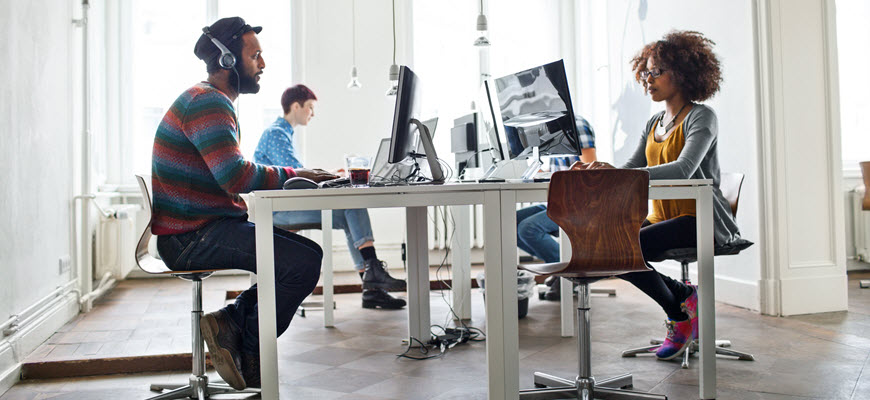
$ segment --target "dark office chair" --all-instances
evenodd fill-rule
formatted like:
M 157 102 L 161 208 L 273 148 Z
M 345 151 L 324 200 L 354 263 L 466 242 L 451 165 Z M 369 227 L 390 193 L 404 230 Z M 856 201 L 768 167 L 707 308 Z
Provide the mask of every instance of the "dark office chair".
M 640 249 L 639 230 L 646 216 L 649 186 L 649 173 L 641 170 L 607 169 L 603 170 L 563 171 L 553 173 L 549 187 L 547 215 L 565 231 L 571 243 L 572 257 L 569 263 L 523 264 L 519 267 L 536 274 L 560 276 L 578 284 L 578 354 L 579 374 L 573 381 L 538 372 L 534 374 L 535 389 L 520 390 L 520 400 L 568 398 L 589 399 L 667 399 L 667 396 L 623 389 L 632 387 L 632 375 L 626 374 L 608 379 L 596 380 L 591 373 L 591 349 L 589 305 L 589 284 L 600 279 L 631 272 L 648 271 Z
M 870 211 L 870 161 L 860 162 L 861 170 L 865 188 L 863 200 L 862 205 L 862 210 L 866 211 Z M 870 288 L 870 280 L 860 280 L 859 285 L 860 288 Z M 856 220 L 855 223 L 859 223 Z
M 192 372 L 187 385 L 179 384 L 151 384 L 150 389 L 158 393 L 167 389 L 171 391 L 150 398 L 147 400 L 181 399 L 188 398 L 203 400 L 214 394 L 231 393 L 260 393 L 260 389 L 250 388 L 238 391 L 226 384 L 219 384 L 209 383 L 206 373 L 204 345 L 200 329 L 200 319 L 203 315 L 202 308 L 202 281 L 218 270 L 212 269 L 180 272 L 171 270 L 160 260 L 152 256 L 147 249 L 152 236 L 151 228 L 153 215 L 151 197 L 151 176 L 136 175 L 137 180 L 143 197 L 144 207 L 149 214 L 149 221 L 141 236 L 136 249 L 135 259 L 139 268 L 149 274 L 170 275 L 193 282 L 193 301 L 191 315 L 192 363 Z
M 733 216 L 736 217 L 742 185 L 745 175 L 738 173 L 722 173 L 719 187 L 725 199 L 729 202 Z M 696 248 L 680 248 L 669 250 L 657 256 L 652 257 L 646 261 L 657 262 L 668 260 L 675 260 L 680 262 L 682 267 L 682 281 L 687 284 L 691 284 L 689 273 L 689 263 L 697 262 L 697 255 Z M 717 256 L 724 255 L 734 255 L 754 244 L 746 239 L 740 239 L 723 246 L 716 246 L 713 253 Z M 738 357 L 739 360 L 754 361 L 754 355 L 726 348 L 731 346 L 731 342 L 727 340 L 716 340 L 716 354 Z M 662 339 L 650 339 L 650 346 L 646 346 L 623 351 L 622 357 L 634 357 L 638 354 L 653 353 L 659 348 L 663 341 Z M 688 368 L 690 356 L 699 350 L 697 339 L 684 352 L 682 360 L 682 368 Z

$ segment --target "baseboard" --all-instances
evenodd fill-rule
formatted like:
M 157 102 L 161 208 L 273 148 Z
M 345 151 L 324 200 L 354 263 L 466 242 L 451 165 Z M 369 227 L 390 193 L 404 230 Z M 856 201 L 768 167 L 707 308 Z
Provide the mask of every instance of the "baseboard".
M 715 279 L 716 292 L 715 295 L 716 301 L 731 305 L 756 311 L 760 310 L 760 289 L 757 282 L 743 280 L 716 274 Z M 663 262 L 656 264 L 656 270 L 675 279 L 680 279 L 682 273 L 680 264 L 675 262 Z M 697 271 L 693 267 L 690 271 L 690 280 L 694 283 L 698 283 Z
M 780 283 L 781 289 L 781 308 L 783 316 L 828 312 L 843 311 L 848 310 L 848 277 L 844 274 L 841 275 L 818 276 L 782 279 Z
M 68 294 L 30 323 L 20 328 L 20 330 L 0 341 L 0 371 L 4 371 L 0 377 L 0 393 L 4 393 L 20 380 L 20 376 L 22 363 L 27 356 L 79 313 L 79 305 L 75 294 Z
M 105 358 L 25 363 L 20 368 L 22 379 L 50 379 L 132 373 L 178 371 L 190 371 L 192 363 L 191 353 L 172 354 Z M 206 352 L 206 368 L 212 368 L 210 355 Z

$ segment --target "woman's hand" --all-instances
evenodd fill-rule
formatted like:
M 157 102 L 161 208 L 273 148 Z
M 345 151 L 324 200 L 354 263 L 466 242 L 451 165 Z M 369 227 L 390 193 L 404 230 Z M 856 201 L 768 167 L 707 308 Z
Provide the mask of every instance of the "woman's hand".
M 584 163 L 579 161 L 572 164 L 570 170 L 580 170 L 603 169 L 614 169 L 615 167 L 608 163 L 600 161 L 595 161 L 588 163 Z

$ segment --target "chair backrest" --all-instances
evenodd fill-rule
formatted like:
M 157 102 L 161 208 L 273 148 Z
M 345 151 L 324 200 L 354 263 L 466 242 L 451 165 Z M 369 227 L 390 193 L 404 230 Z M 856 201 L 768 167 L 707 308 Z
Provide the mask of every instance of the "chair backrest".
M 739 173 L 727 172 L 721 174 L 719 188 L 725 199 L 729 202 L 733 216 L 736 218 L 736 214 L 738 209 L 739 199 L 740 193 L 745 176 L 746 175 Z
M 136 175 L 137 180 L 142 194 L 144 204 L 143 205 L 148 214 L 148 222 L 140 238 L 136 248 L 135 259 L 138 266 L 145 272 L 152 274 L 163 274 L 170 271 L 163 262 L 150 255 L 148 248 L 152 234 L 151 229 L 153 217 L 153 212 L 151 196 L 151 177 L 147 175 Z
M 870 161 L 866 161 L 864 162 L 860 162 L 860 166 L 863 178 L 865 189 L 862 207 L 863 210 L 870 210 Z
M 571 243 L 572 257 L 568 265 L 557 275 L 569 277 L 596 277 L 611 276 L 629 272 L 650 270 L 645 265 L 640 246 L 639 232 L 648 210 L 649 175 L 647 171 L 624 169 L 601 169 L 597 170 L 561 171 L 552 174 L 548 195 L 548 216 L 565 231 Z

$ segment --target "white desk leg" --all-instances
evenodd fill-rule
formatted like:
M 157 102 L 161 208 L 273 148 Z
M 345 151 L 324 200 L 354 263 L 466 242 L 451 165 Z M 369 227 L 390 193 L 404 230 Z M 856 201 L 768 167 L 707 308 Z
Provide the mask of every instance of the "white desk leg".
M 452 261 L 452 275 L 453 305 L 454 311 L 459 319 L 471 319 L 471 309 L 470 300 L 471 290 L 470 253 L 471 237 L 470 230 L 471 206 L 465 205 L 459 206 L 451 206 L 450 208 L 453 218 L 455 230 L 453 234 L 453 239 L 451 245 Z
M 272 200 L 256 197 L 255 202 L 256 206 L 255 225 L 256 253 L 258 281 L 259 338 L 262 398 L 267 399 L 278 399 L 278 376 L 275 277 Z
M 567 279 L 560 279 L 560 288 L 561 292 L 560 297 L 561 333 L 561 337 L 574 337 L 576 326 L 574 319 L 575 311 L 573 305 L 573 283 Z M 564 262 L 570 261 L 572 254 L 570 242 L 566 233 L 560 229 L 560 260 Z
M 323 297 L 324 327 L 334 327 L 333 298 L 334 293 L 333 270 L 334 272 L 332 229 L 333 224 L 332 219 L 332 210 L 322 210 L 322 218 L 321 222 L 323 258 L 322 265 Z
M 696 201 L 697 223 L 697 245 L 699 284 L 698 308 L 699 316 L 699 342 L 700 350 L 699 393 L 701 399 L 716 399 L 716 366 L 715 343 L 715 288 L 714 265 L 713 216 L 712 186 L 706 186 L 698 187 L 698 196 Z
M 517 251 L 516 244 L 516 197 L 514 192 L 506 191 L 487 191 L 484 195 L 485 273 L 486 313 L 487 338 L 486 342 L 488 381 L 488 400 L 515 400 L 519 398 L 518 332 L 516 266 Z
M 429 268 L 427 234 L 427 207 L 406 207 L 406 216 L 408 252 L 408 269 L 407 274 L 409 325 L 409 336 L 426 343 L 430 336 L 429 281 Z M 412 346 L 420 344 L 409 342 Z

